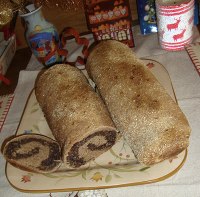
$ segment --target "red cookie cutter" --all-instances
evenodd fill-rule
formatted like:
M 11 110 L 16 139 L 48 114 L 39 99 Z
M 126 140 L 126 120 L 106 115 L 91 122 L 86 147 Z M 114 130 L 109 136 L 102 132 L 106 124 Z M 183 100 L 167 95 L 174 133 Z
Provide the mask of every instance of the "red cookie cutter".
M 1 80 L 4 84 L 9 85 L 10 85 L 11 81 L 10 83 L 10 80 L 3 75 L 3 68 L 2 70 L 3 66 L 1 64 L 0 66 L 0 82 Z
M 9 79 L 7 79 L 4 75 L 0 74 L 0 81 L 1 81 L 7 85 L 11 85 L 9 84 L 11 83 Z
M 79 45 L 83 45 L 82 51 L 83 57 L 79 56 L 76 58 L 75 62 L 70 62 L 67 60 L 68 52 L 69 54 L 68 50 L 64 49 L 61 49 L 59 53 L 61 54 L 59 55 L 65 56 L 65 58 L 64 62 L 75 66 L 77 63 L 83 65 L 85 65 L 87 57 L 88 57 L 89 51 L 88 53 L 89 40 L 87 38 L 81 37 L 80 36 L 78 32 L 78 31 L 71 27 L 68 27 L 64 29 L 61 34 L 61 39 L 62 47 L 66 46 L 68 40 L 72 38 L 75 38 L 76 43 Z

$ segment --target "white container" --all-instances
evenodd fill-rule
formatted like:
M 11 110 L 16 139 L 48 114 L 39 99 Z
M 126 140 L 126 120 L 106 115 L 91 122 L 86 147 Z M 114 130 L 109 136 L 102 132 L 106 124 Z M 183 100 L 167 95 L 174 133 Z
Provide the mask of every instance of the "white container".
M 156 0 L 156 6 L 158 27 L 159 41 L 162 48 L 168 50 L 173 51 L 182 50 L 186 44 L 190 44 L 192 42 L 193 36 L 194 14 L 194 0 L 172 0 L 174 1 L 167 0 L 169 1 L 161 0 Z

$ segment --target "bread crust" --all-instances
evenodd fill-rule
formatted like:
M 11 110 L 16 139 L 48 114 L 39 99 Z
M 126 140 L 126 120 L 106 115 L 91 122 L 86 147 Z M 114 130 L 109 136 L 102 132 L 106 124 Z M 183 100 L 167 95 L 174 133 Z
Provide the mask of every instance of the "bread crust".
M 89 56 L 87 61 L 86 68 L 90 76 L 95 83 L 106 105 L 117 128 L 122 134 L 130 146 L 139 162 L 148 165 L 160 162 L 173 156 L 178 154 L 188 147 L 189 143 L 190 129 L 187 119 L 179 107 L 168 94 L 150 71 L 146 67 L 142 61 L 137 58 L 129 47 L 117 41 L 111 40 L 100 42 L 92 51 Z
M 87 157 L 88 159 L 83 158 L 83 163 L 78 163 L 79 156 L 82 158 L 82 155 L 77 156 L 77 164 L 73 163 L 67 159 L 72 158 L 68 154 L 73 146 L 83 140 L 85 140 L 89 136 L 99 132 L 106 133 L 113 132 L 113 135 L 117 135 L 117 131 L 112 121 L 105 105 L 98 95 L 94 91 L 81 71 L 76 68 L 69 65 L 62 64 L 56 65 L 47 70 L 38 77 L 35 88 L 36 97 L 43 111 L 48 124 L 55 138 L 62 148 L 62 159 L 64 163 L 69 163 L 73 167 L 78 167 L 91 159 L 94 159 L 108 149 L 108 147 L 98 151 L 89 151 Z M 99 137 L 94 136 L 97 142 Z M 92 143 L 92 141 L 88 141 L 87 143 Z M 85 151 L 88 151 L 87 147 Z M 114 140 L 112 145 L 115 143 Z

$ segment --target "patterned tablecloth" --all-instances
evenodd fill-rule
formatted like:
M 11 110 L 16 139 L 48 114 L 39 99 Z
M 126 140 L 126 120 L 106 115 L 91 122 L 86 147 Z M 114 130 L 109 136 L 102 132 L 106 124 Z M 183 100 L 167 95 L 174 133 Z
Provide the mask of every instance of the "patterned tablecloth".
M 57 197 L 61 196 L 65 197 L 70 196 L 105 196 L 105 192 L 110 197 L 123 197 L 121 196 L 131 197 L 136 196 L 161 197 L 183 197 L 200 196 L 200 148 L 199 144 L 200 136 L 200 118 L 200 80 L 199 75 L 192 62 L 186 50 L 175 52 L 163 51 L 159 45 L 157 34 L 153 34 L 144 36 L 139 33 L 139 27 L 137 26 L 133 29 L 136 47 L 132 50 L 138 55 L 136 56 L 155 60 L 161 63 L 166 68 L 169 73 L 179 105 L 185 114 L 189 122 L 192 129 L 192 133 L 190 139 L 190 145 L 188 151 L 188 157 L 184 165 L 180 171 L 173 176 L 163 181 L 151 184 L 108 189 L 102 190 L 97 194 L 90 194 L 95 191 L 79 192 L 67 192 L 53 193 L 31 194 L 20 192 L 11 187 L 6 178 L 5 173 L 5 161 L 0 154 L 0 197 L 16 196 L 25 197 L 34 196 L 53 196 Z M 27 99 L 34 85 L 34 82 L 38 72 L 42 67 L 33 56 L 32 56 L 27 68 L 27 70 L 21 71 L 17 87 L 15 91 L 15 96 L 0 135 L 0 145 L 5 138 L 15 133 Z M 73 52 L 70 56 L 72 59 L 80 53 L 81 49 L 76 46 L 73 42 L 68 42 L 68 46 L 72 48 Z M 196 28 L 194 30 L 194 42 L 200 42 L 200 37 Z M 93 41 L 91 35 L 87 35 L 91 42 Z

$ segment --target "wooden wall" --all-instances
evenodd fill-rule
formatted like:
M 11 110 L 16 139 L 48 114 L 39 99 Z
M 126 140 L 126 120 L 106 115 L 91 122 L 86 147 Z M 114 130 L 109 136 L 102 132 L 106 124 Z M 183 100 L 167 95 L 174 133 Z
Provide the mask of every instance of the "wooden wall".
M 59 10 L 53 9 L 51 9 L 43 7 L 43 13 L 46 19 L 51 22 L 55 25 L 59 32 L 65 27 L 73 27 L 77 29 L 80 33 L 88 32 L 90 30 L 88 30 L 85 18 L 84 10 L 79 11 L 63 12 Z M 21 19 L 18 17 L 15 30 L 19 44 L 18 48 L 22 48 L 27 47 L 26 40 L 25 42 L 24 35 L 24 29 L 21 23 Z M 131 11 L 132 16 L 132 20 L 135 21 L 138 19 L 137 10 L 136 0 L 129 0 Z

